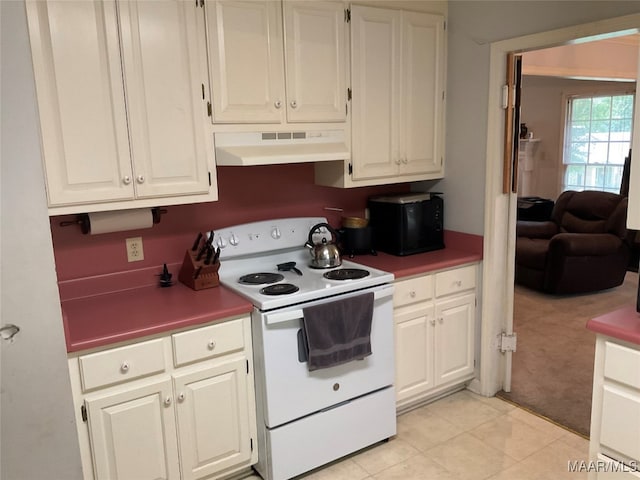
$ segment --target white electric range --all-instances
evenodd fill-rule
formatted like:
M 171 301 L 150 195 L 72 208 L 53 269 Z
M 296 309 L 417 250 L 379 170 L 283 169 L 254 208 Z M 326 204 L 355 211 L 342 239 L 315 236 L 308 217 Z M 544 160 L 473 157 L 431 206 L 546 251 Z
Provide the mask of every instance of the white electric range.
M 278 219 L 228 227 L 215 231 L 213 244 L 221 249 L 219 275 L 222 284 L 251 301 L 254 306 L 252 314 L 252 329 L 257 411 L 259 460 L 256 469 L 265 480 L 283 480 L 296 476 L 394 435 L 396 431 L 394 376 L 394 337 L 392 304 L 393 274 L 344 260 L 338 268 L 318 269 L 309 267 L 312 256 L 304 245 L 313 226 L 328 221 L 320 217 Z M 306 362 L 302 329 L 305 308 L 365 294 L 373 293 L 373 313 L 370 338 L 372 354 L 364 358 L 328 368 L 310 371 Z M 331 233 L 321 230 L 313 236 L 317 244 L 324 237 L 330 242 Z

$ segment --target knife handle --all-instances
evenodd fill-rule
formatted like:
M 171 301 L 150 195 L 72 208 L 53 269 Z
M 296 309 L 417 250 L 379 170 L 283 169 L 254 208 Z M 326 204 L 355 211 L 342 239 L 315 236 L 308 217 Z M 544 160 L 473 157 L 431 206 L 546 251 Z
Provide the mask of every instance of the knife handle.
M 208 249 L 208 245 L 206 243 L 200 250 L 197 255 L 196 257 L 196 261 L 199 261 L 203 258 L 202 257 Z
M 208 265 L 210 264 L 214 253 L 213 249 L 209 248 L 207 252 L 207 254 L 206 258 L 204 262 L 207 266 Z
M 197 249 L 199 245 L 203 235 L 200 231 L 193 245 L 191 250 L 195 252 Z

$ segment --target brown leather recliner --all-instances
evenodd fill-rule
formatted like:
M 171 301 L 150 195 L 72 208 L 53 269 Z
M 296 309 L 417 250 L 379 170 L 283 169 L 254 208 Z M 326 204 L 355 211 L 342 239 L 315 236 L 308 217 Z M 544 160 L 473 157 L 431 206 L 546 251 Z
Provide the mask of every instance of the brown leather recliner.
M 615 287 L 623 283 L 630 253 L 626 230 L 627 198 L 616 194 L 598 191 L 566 191 L 561 194 L 555 204 L 549 222 L 518 221 L 516 231 L 515 279 L 518 284 L 548 293 L 563 294 L 591 292 Z

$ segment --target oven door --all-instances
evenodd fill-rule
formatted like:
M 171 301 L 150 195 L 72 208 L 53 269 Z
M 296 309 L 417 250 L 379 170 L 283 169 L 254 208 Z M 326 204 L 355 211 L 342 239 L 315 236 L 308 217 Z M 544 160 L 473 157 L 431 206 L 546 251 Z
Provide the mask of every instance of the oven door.
M 254 358 L 257 392 L 266 426 L 272 428 L 316 412 L 334 407 L 344 402 L 392 385 L 394 381 L 394 339 L 392 303 L 393 285 L 382 285 L 368 289 L 288 307 L 269 312 L 254 311 L 252 321 L 254 345 Z M 304 343 L 301 339 L 301 333 L 304 307 L 321 304 L 374 291 L 374 304 L 371 334 L 372 354 L 364 358 L 333 367 L 309 372 L 304 353 Z

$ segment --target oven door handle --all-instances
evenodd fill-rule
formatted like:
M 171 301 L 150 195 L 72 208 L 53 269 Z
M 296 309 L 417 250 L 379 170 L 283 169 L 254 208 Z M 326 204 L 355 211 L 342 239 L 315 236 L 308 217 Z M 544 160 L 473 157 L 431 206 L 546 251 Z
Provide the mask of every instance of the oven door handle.
M 304 318 L 303 312 L 302 308 L 283 312 L 270 313 L 265 316 L 265 322 L 267 325 L 271 325 Z M 393 295 L 394 288 L 387 288 L 392 287 L 391 285 L 386 288 L 374 291 L 374 301 L 383 298 L 388 297 Z

